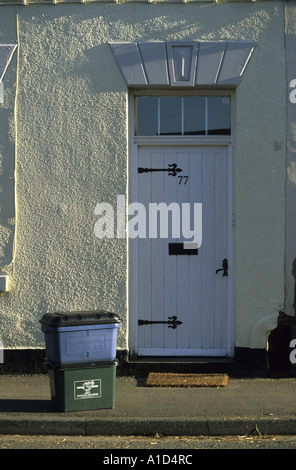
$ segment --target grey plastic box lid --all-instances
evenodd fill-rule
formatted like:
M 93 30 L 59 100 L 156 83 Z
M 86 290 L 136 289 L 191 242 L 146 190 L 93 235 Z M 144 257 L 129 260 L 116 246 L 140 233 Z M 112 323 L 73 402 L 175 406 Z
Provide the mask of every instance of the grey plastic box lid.
M 118 315 L 110 312 L 104 311 L 79 311 L 75 312 L 63 312 L 47 313 L 39 320 L 41 324 L 51 327 L 64 327 L 71 326 L 94 325 L 107 324 L 116 323 L 120 323 L 120 319 Z
M 77 363 L 57 364 L 52 362 L 46 358 L 45 357 L 44 364 L 48 370 L 64 370 L 83 369 L 88 369 L 101 368 L 114 366 L 118 367 L 119 363 L 119 361 L 116 357 L 113 361 L 108 361 L 84 363 Z

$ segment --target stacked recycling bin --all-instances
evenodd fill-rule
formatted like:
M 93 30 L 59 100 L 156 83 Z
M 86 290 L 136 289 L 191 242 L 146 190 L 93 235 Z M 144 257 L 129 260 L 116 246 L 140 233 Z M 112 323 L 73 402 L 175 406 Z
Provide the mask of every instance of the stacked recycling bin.
M 118 362 L 116 358 L 117 332 L 120 326 L 120 320 L 117 314 L 104 311 L 93 311 L 89 312 L 80 312 L 48 313 L 44 315 L 40 321 L 42 330 L 45 336 L 46 354 L 46 361 L 49 375 L 52 404 L 56 410 L 61 411 L 92 410 L 90 409 L 114 408 L 115 400 L 115 387 L 116 369 Z

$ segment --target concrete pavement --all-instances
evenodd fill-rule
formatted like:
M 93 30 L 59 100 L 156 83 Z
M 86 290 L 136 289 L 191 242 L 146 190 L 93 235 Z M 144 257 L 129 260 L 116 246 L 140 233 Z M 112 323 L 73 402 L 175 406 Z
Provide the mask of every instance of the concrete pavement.
M 228 386 L 219 388 L 147 388 L 145 378 L 127 377 L 116 377 L 115 408 L 95 410 L 64 412 L 56 412 L 52 406 L 49 379 L 46 374 L 20 375 L 0 375 L 0 434 L 71 435 L 153 435 L 157 434 L 168 435 L 213 435 L 244 435 L 249 434 L 276 435 L 296 435 L 296 378 L 229 378 Z

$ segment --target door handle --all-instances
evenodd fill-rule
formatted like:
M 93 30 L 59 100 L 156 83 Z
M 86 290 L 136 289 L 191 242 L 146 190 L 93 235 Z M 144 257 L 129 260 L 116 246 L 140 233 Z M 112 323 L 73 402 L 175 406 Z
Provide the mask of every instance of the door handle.
M 222 268 L 216 270 L 216 274 L 221 271 L 223 271 L 223 276 L 228 276 L 228 260 L 225 258 L 222 263 Z

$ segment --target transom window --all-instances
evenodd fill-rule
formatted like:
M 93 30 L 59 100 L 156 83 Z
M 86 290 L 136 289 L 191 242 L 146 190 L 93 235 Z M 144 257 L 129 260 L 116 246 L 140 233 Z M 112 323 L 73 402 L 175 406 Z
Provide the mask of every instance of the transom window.
M 231 129 L 230 96 L 137 96 L 135 100 L 135 134 L 139 136 L 190 135 L 231 135 Z

